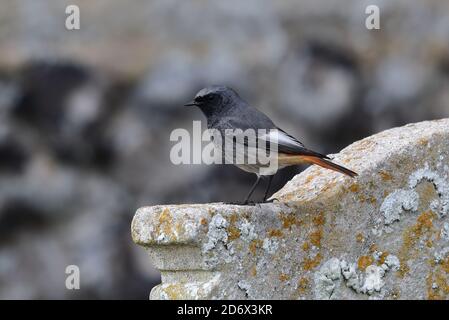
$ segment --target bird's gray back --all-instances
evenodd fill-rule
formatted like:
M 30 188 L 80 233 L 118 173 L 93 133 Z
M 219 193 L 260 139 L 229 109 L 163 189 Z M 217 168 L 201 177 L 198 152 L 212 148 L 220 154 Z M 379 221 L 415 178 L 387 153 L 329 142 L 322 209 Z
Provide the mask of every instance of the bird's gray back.
M 227 129 L 240 129 L 242 130 L 253 129 L 257 131 L 259 129 L 275 129 L 276 125 L 274 124 L 270 118 L 260 111 L 250 106 L 244 102 L 238 102 L 233 108 L 229 108 L 227 112 L 216 117 L 212 117 L 209 119 L 207 124 L 209 128 L 217 129 L 221 131 Z

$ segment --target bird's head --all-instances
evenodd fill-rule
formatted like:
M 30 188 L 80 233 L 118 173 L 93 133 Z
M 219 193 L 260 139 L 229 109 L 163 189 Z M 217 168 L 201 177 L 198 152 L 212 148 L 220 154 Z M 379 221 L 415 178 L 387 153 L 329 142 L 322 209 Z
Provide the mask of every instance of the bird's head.
M 234 106 L 241 99 L 238 95 L 233 89 L 223 86 L 211 86 L 202 89 L 196 94 L 194 100 L 184 105 L 187 106 L 198 106 L 207 117 L 218 114 L 223 111 L 229 107 Z

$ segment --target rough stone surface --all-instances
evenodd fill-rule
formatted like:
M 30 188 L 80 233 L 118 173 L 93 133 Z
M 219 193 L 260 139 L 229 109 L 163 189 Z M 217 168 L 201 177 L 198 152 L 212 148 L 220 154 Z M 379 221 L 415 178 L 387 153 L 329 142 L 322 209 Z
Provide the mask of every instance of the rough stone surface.
M 448 239 L 449 157 L 449 119 L 423 122 L 385 131 L 354 143 L 333 157 L 337 161 L 360 173 L 356 180 L 313 166 L 295 177 L 273 196 L 280 202 L 250 206 L 242 206 L 219 204 L 174 205 L 145 207 L 138 210 L 131 225 L 134 242 L 146 248 L 153 262 L 162 274 L 162 284 L 155 287 L 151 292 L 152 299 L 349 299 L 446 299 L 449 295 L 449 243 Z

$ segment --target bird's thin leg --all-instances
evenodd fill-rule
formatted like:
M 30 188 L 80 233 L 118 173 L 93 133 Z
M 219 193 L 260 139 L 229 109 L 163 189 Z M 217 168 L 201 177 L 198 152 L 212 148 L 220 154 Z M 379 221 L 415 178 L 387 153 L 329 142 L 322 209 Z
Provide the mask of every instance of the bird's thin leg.
M 244 201 L 244 204 L 248 204 L 249 199 L 259 183 L 261 178 L 260 176 L 257 176 L 257 179 L 254 184 L 251 188 L 249 192 Z
M 266 202 L 268 195 L 271 184 L 274 177 L 274 175 L 270 175 L 269 178 L 268 184 L 266 188 L 265 193 L 263 200 L 263 202 Z

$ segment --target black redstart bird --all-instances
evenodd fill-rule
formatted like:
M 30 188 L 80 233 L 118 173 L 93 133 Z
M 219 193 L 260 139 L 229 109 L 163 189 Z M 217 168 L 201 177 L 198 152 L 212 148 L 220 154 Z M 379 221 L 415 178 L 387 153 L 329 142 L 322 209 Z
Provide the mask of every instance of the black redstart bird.
M 277 165 L 275 170 L 271 172 L 262 172 L 260 163 L 232 163 L 243 170 L 257 174 L 257 180 L 251 188 L 243 203 L 247 204 L 252 194 L 260 181 L 261 176 L 268 175 L 269 181 L 262 201 L 266 202 L 271 182 L 278 169 L 289 166 L 307 163 L 319 165 L 319 166 L 345 174 L 351 177 L 358 176 L 355 172 L 331 162 L 328 156 L 313 151 L 308 149 L 299 141 L 295 138 L 276 126 L 270 118 L 260 111 L 252 107 L 239 96 L 233 89 L 223 86 L 210 86 L 199 91 L 196 95 L 193 101 L 184 106 L 195 106 L 199 107 L 207 119 L 207 127 L 217 131 L 224 137 L 225 141 L 229 130 L 240 130 L 244 131 L 250 129 L 256 132 L 266 132 L 262 141 L 275 143 L 277 160 Z M 228 148 L 223 148 L 224 158 L 231 150 Z M 262 145 L 258 144 L 257 149 Z

